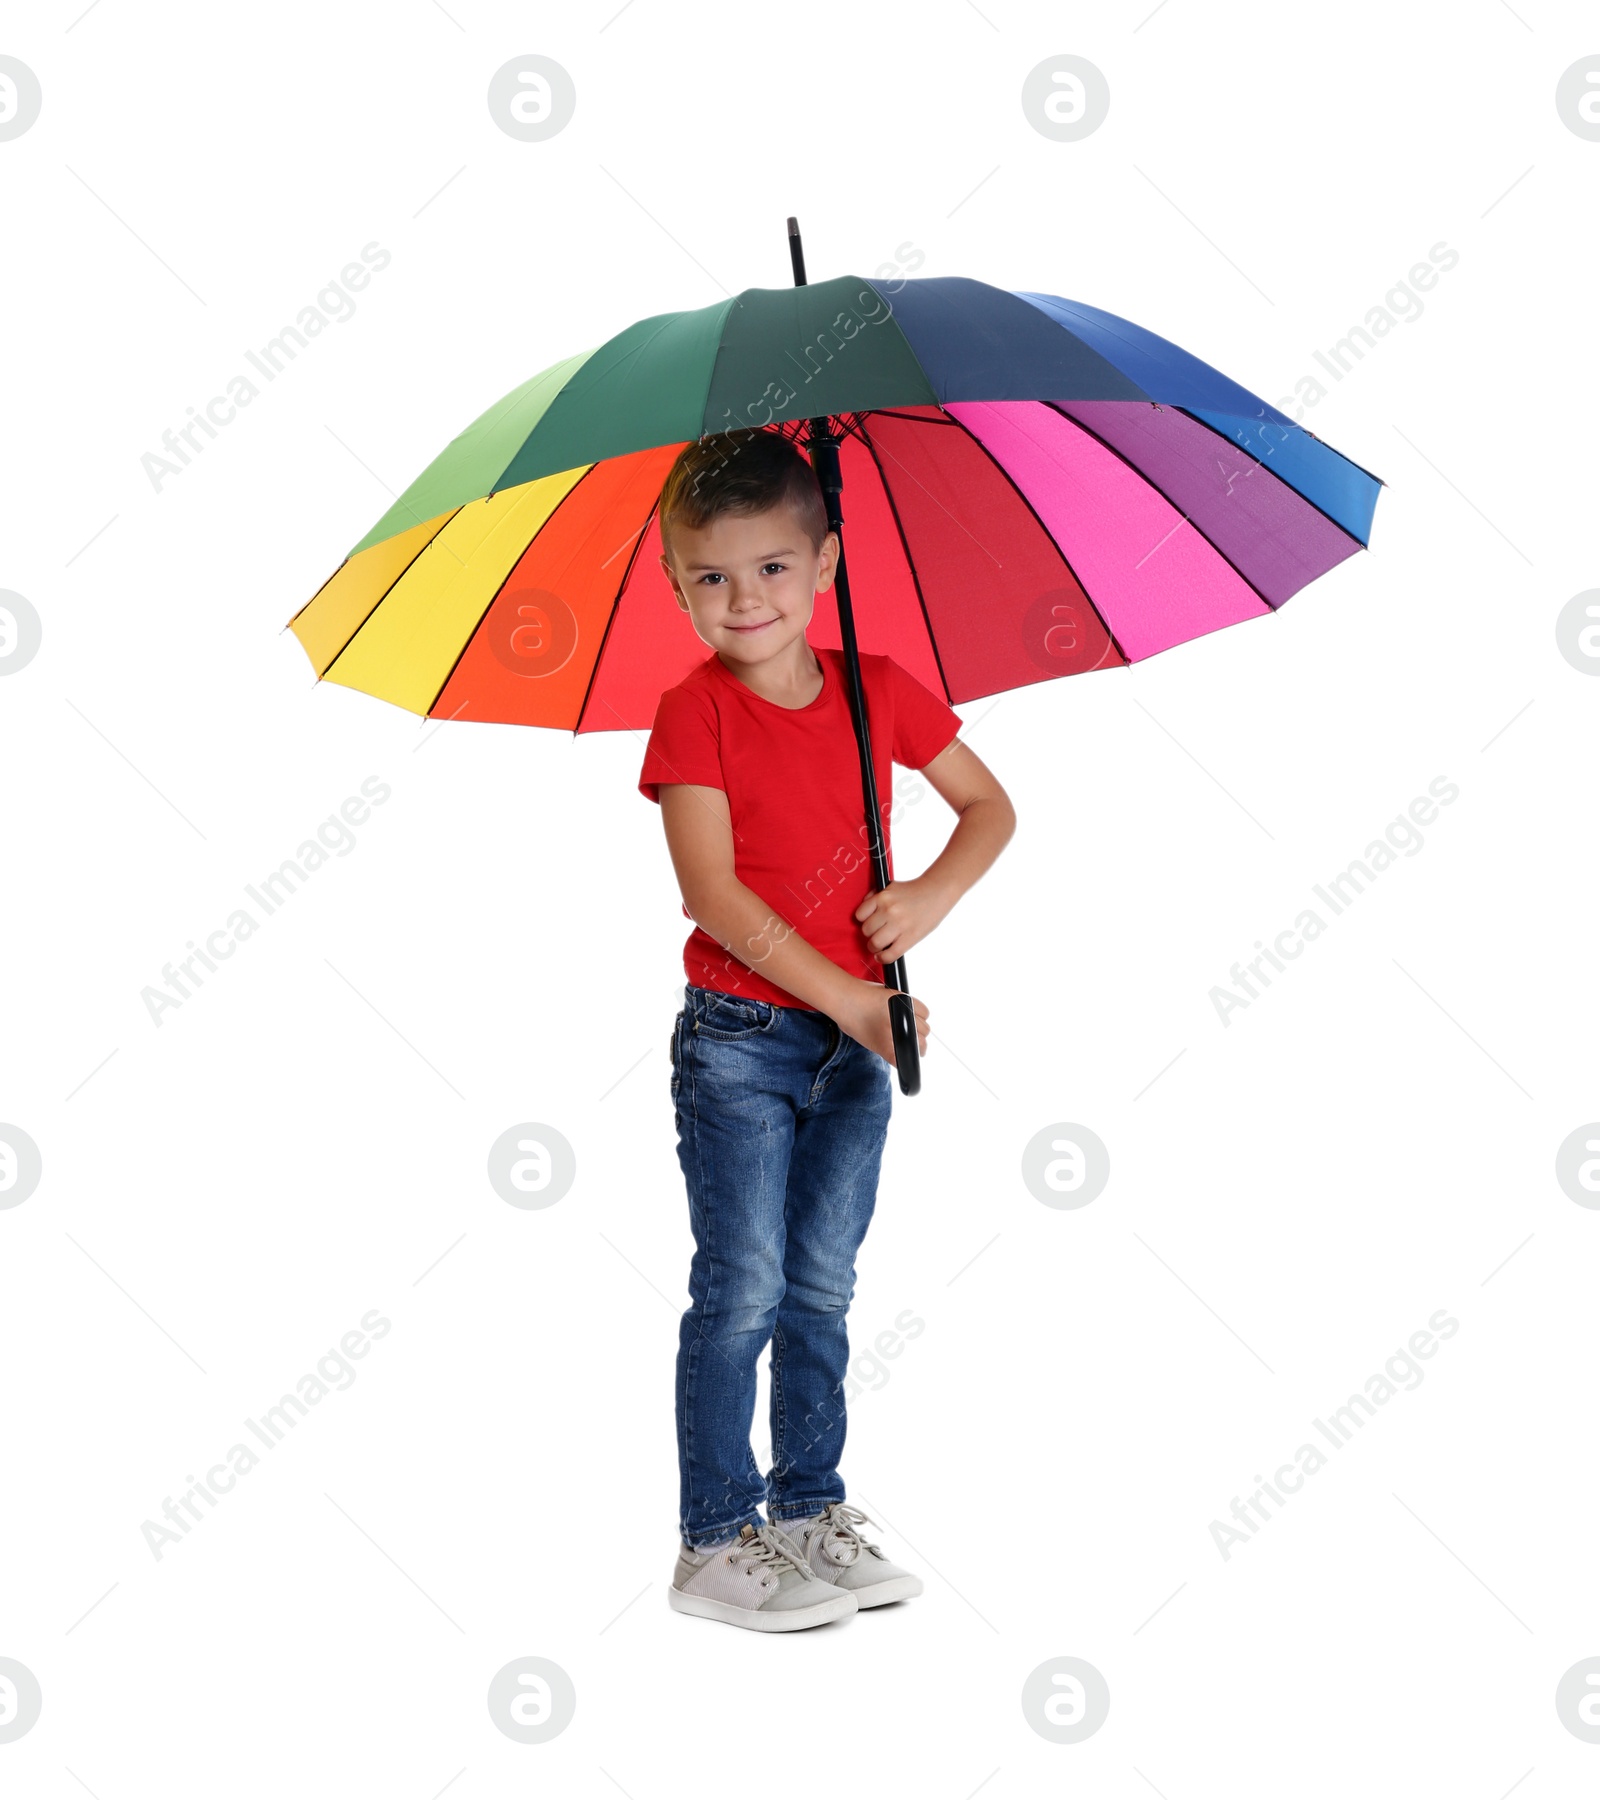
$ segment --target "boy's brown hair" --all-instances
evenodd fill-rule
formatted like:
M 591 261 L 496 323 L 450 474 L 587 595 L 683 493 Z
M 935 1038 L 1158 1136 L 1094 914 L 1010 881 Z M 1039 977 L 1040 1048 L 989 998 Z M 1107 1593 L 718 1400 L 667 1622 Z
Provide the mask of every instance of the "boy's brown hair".
M 806 456 L 782 433 L 762 428 L 747 428 L 725 433 L 709 434 L 685 446 L 666 477 L 659 500 L 659 524 L 664 553 L 671 557 L 670 533 L 674 525 L 697 531 L 722 514 L 754 515 L 786 503 L 792 507 L 814 551 L 819 550 L 828 531 L 826 508 L 818 480 Z

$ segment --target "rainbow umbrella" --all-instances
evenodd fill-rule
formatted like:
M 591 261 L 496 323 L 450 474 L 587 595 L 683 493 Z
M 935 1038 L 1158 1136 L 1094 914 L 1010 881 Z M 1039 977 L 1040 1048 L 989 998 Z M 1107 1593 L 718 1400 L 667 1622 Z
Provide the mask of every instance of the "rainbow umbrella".
M 794 287 L 748 290 L 705 309 L 654 315 L 530 378 L 473 422 L 416 478 L 290 623 L 319 677 L 433 718 L 589 731 L 649 730 L 659 697 L 707 655 L 658 567 L 657 496 L 673 459 L 689 440 L 750 426 L 785 432 L 810 452 L 843 544 L 839 491 L 849 494 L 848 564 L 816 602 L 809 641 L 845 651 L 877 887 L 889 885 L 849 598 L 852 580 L 870 595 L 859 648 L 891 657 L 952 705 L 1062 676 L 1135 662 L 1204 634 L 1271 613 L 1301 588 L 1367 544 L 1380 480 L 1203 361 L 1156 334 L 1088 304 L 956 277 L 806 281 L 797 225 L 789 220 Z M 909 1000 L 891 1000 L 902 1091 L 917 1092 L 915 1027 Z M 903 959 L 886 967 L 886 985 L 908 994 Z

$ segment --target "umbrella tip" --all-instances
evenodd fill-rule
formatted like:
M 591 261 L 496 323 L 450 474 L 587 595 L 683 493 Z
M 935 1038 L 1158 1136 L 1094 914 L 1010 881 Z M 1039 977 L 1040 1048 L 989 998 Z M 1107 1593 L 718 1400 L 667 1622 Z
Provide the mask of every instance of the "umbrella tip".
M 799 235 L 797 217 L 790 215 L 787 219 L 787 232 L 790 237 L 795 237 Z

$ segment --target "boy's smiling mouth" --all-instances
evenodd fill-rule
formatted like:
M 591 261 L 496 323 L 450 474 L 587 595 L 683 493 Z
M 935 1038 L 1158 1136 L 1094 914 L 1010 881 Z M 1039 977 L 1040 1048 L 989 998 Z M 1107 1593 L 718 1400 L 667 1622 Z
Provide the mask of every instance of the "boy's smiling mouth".
M 726 628 L 742 633 L 751 633 L 761 631 L 777 621 L 773 619 L 753 625 L 737 625 L 731 624 Z

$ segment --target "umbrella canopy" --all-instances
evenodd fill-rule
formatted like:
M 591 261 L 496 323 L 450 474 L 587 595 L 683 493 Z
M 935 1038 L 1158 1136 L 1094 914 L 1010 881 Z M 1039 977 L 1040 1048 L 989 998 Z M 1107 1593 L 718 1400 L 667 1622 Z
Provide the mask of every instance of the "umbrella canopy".
M 649 729 L 660 695 L 708 654 L 661 574 L 655 504 L 672 460 L 689 440 L 755 425 L 803 439 L 810 418 L 832 417 L 838 430 L 851 589 L 865 598 L 857 629 L 861 651 L 888 655 L 953 704 L 1064 675 L 1134 662 L 1206 633 L 1266 614 L 1367 543 L 1380 480 L 1208 365 L 1151 331 L 1079 302 L 952 277 L 877 282 L 849 276 L 793 289 L 750 289 L 710 308 L 653 316 L 524 382 L 462 432 L 401 496 L 290 623 L 319 677 L 432 717 L 589 731 Z M 819 595 L 808 636 L 815 645 L 841 646 L 832 593 Z

